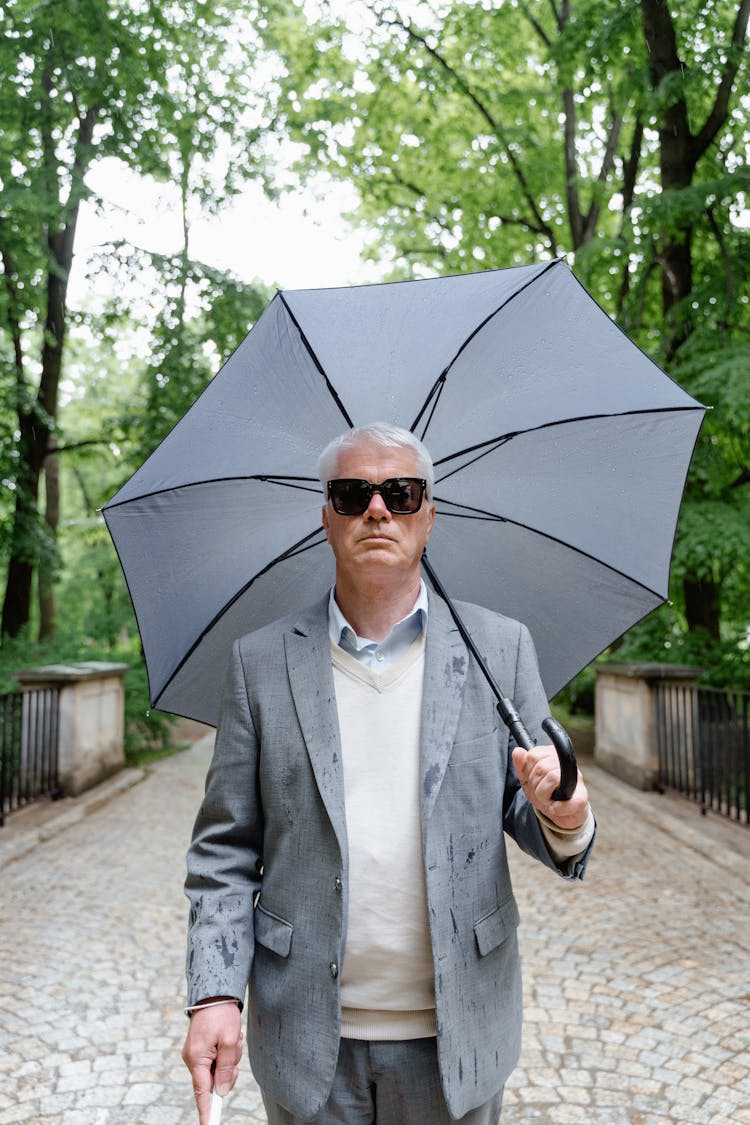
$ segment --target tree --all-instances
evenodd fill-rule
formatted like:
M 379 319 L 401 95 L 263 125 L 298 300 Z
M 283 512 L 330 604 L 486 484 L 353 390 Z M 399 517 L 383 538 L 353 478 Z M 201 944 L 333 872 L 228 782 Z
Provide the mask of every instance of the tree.
M 136 278 L 150 316 L 146 323 L 113 298 L 99 312 L 76 315 L 69 340 L 67 400 L 61 408 L 60 425 L 68 451 L 60 458 L 62 478 L 60 612 L 67 636 L 89 638 L 105 650 L 117 648 L 132 631 L 132 614 L 125 584 L 103 520 L 96 511 L 110 498 L 185 412 L 224 360 L 231 355 L 271 295 L 260 284 L 248 284 L 195 262 L 188 262 L 187 313 L 181 301 L 186 266 L 182 255 L 149 255 L 124 246 L 119 248 L 121 279 Z M 175 325 L 175 307 L 183 310 L 184 323 Z M 173 333 L 180 332 L 180 348 L 172 344 Z M 111 270 L 111 253 L 105 256 Z
M 276 90 L 278 118 L 307 149 L 298 166 L 302 175 L 322 167 L 331 175 L 354 180 L 362 202 L 355 218 L 377 230 L 371 253 L 392 260 L 394 277 L 460 271 L 567 254 L 581 279 L 630 334 L 692 392 L 716 409 L 706 425 L 696 454 L 675 553 L 675 596 L 691 629 L 718 636 L 721 619 L 734 628 L 742 611 L 732 576 L 746 571 L 750 470 L 747 421 L 748 250 L 747 189 L 748 99 L 740 97 L 747 71 L 746 41 L 749 0 L 670 4 L 665 1 L 517 0 L 498 6 L 467 0 L 457 3 L 399 4 L 386 1 L 364 4 L 362 23 L 355 30 L 323 3 L 319 21 L 307 35 L 291 21 L 270 29 L 271 42 L 287 61 Z
M 750 0 L 737 3 L 731 30 L 725 23 L 720 29 L 704 16 L 698 27 L 706 46 L 701 65 L 684 66 L 680 48 L 688 39 L 684 27 L 679 27 L 665 0 L 640 0 L 644 35 L 649 54 L 651 87 L 657 115 L 659 166 L 662 197 L 676 201 L 675 209 L 658 233 L 663 316 L 669 330 L 663 360 L 679 376 L 688 377 L 697 356 L 720 373 L 707 389 L 713 406 L 717 391 L 726 403 L 726 359 L 717 357 L 712 347 L 706 356 L 705 340 L 699 339 L 695 317 L 694 244 L 705 224 L 717 243 L 726 280 L 718 289 L 725 340 L 728 326 L 738 327 L 731 305 L 734 296 L 735 255 L 728 253 L 729 240 L 734 241 L 731 226 L 718 220 L 717 211 L 738 180 L 750 186 L 746 169 L 738 169 L 737 137 L 728 129 L 733 91 L 742 62 L 750 8 Z M 710 555 L 725 554 L 722 566 L 707 566 L 704 551 L 696 551 L 695 561 L 687 561 L 683 569 L 683 598 L 688 625 L 704 630 L 717 641 L 720 636 L 720 589 L 728 562 L 730 569 L 738 559 L 737 549 L 723 552 L 714 548 Z M 745 441 L 735 478 L 726 482 L 717 500 L 722 506 L 722 530 L 729 541 L 747 548 L 747 535 L 736 537 L 733 491 L 750 483 L 750 446 Z M 703 538 L 695 508 L 687 512 L 687 530 L 696 546 Z M 740 397 L 733 399 L 724 424 L 727 429 L 743 405 Z M 694 473 L 691 496 L 700 504 L 694 484 L 701 471 Z M 719 142 L 713 161 L 708 160 L 710 148 Z M 736 355 L 735 362 L 746 362 L 747 348 L 744 356 Z M 717 547 L 724 536 L 712 534 Z M 714 437 L 713 427 L 708 427 L 710 440 Z M 703 448 L 698 460 L 706 462 Z
M 219 145 L 228 149 L 230 173 L 215 194 L 223 199 L 252 167 L 254 130 L 248 126 L 247 107 L 252 104 L 252 31 L 240 1 L 118 4 L 113 0 L 51 0 L 43 4 L 9 0 L 0 46 L 0 133 L 0 182 L 3 191 L 0 212 L 0 322 L 2 326 L 3 398 L 13 409 L 12 438 L 3 442 L 5 488 L 13 492 L 13 515 L 8 547 L 7 581 L 2 617 L 2 635 L 16 636 L 29 620 L 33 575 L 45 553 L 53 552 L 54 504 L 46 524 L 39 511 L 40 481 L 45 463 L 53 464 L 68 319 L 67 294 L 80 203 L 89 193 L 85 176 L 97 160 L 114 155 L 141 172 L 169 179 L 177 164 L 184 201 L 192 195 L 205 203 L 211 190 L 207 164 Z

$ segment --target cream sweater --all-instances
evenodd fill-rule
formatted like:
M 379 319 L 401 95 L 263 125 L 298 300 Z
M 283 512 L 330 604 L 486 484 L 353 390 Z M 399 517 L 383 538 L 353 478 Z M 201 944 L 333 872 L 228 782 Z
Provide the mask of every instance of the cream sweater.
M 423 634 L 397 661 L 379 673 L 369 669 L 336 646 L 332 646 L 332 663 L 341 736 L 349 858 L 348 924 L 341 980 L 344 1037 L 370 1039 L 407 1039 L 435 1035 L 433 962 L 430 942 L 419 811 L 420 723 L 425 644 Z

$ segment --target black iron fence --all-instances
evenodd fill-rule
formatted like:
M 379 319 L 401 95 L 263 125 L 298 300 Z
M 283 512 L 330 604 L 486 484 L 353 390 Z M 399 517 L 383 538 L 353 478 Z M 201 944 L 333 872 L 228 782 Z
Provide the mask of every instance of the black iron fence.
M 750 823 L 750 693 L 724 691 L 674 683 L 658 683 L 656 689 L 657 729 L 661 785 L 679 792 L 698 802 L 703 812 L 712 810 L 744 824 Z
M 58 781 L 59 689 L 50 687 L 7 694 L 0 697 L 0 827 L 4 823 L 6 814 L 39 797 L 58 795 Z

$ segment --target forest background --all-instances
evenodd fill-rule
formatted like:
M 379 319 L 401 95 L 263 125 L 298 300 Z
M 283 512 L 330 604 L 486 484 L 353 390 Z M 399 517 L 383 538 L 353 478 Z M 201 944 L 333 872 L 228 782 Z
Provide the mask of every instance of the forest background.
M 676 537 L 670 602 L 634 628 L 602 657 L 697 663 L 713 684 L 750 689 L 750 198 L 747 29 L 750 0 L 457 0 L 307 0 L 179 0 L 6 0 L 0 18 L 0 570 L 3 597 L 0 690 L 10 688 L 10 673 L 30 664 L 83 659 L 126 660 L 129 746 L 168 739 L 167 717 L 150 712 L 137 632 L 118 561 L 97 511 L 168 432 L 246 333 L 271 295 L 276 278 L 232 275 L 193 257 L 190 227 L 201 214 L 222 215 L 249 185 L 261 185 L 271 199 L 325 179 L 350 185 L 357 201 L 348 220 L 367 235 L 367 253 L 384 281 L 526 264 L 563 256 L 604 309 L 684 388 L 710 408 L 693 459 Z M 107 205 L 94 190 L 97 166 L 114 158 L 126 172 L 176 187 L 182 243 L 177 253 L 159 254 L 119 238 L 99 248 L 80 301 L 71 302 L 69 287 L 81 203 Z M 558 704 L 570 712 L 591 710 L 593 673 L 590 667 L 563 692 Z M 281 150 L 296 155 L 291 169 L 277 160 Z

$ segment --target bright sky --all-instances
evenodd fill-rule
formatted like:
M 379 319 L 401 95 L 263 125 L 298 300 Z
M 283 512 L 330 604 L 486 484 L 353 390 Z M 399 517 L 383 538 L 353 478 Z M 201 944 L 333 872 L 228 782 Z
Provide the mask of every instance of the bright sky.
M 345 185 L 333 183 L 321 188 L 321 199 L 310 188 L 302 193 L 284 195 L 277 205 L 267 200 L 259 186 L 249 185 L 220 216 L 195 220 L 190 231 L 191 256 L 219 268 L 228 269 L 247 282 L 256 278 L 283 288 L 308 288 L 336 286 L 381 280 L 386 267 L 362 262 L 359 256 L 366 240 L 360 231 L 353 231 L 340 216 L 355 204 L 354 193 Z M 176 190 L 169 185 L 142 179 L 113 158 L 99 162 L 86 179 L 89 185 L 105 202 L 98 208 L 88 202 L 81 206 L 76 243 L 76 262 L 71 275 L 69 299 L 73 305 L 85 302 L 91 291 L 85 276 L 86 261 L 107 241 L 124 238 L 143 249 L 165 253 L 178 251 L 182 243 L 181 218 Z M 94 285 L 99 292 L 105 283 L 100 276 Z

